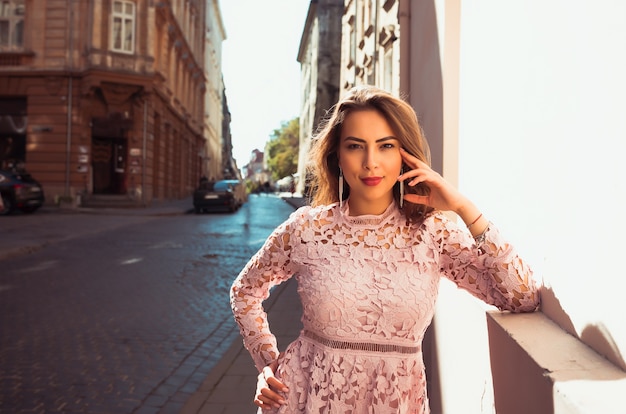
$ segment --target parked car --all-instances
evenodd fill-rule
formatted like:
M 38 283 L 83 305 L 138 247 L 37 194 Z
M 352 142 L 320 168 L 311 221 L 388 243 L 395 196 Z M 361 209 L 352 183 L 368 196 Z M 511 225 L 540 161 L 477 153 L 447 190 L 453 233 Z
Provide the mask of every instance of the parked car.
M 207 181 L 203 181 L 200 185 L 194 192 L 193 199 L 194 209 L 196 213 L 200 213 L 212 210 L 226 210 L 232 212 L 236 211 L 244 202 L 245 192 L 242 183 L 237 180 L 221 180 L 215 182 Z
M 45 200 L 44 191 L 40 183 L 25 171 L 16 171 L 0 170 L 0 196 L 2 201 L 0 204 L 0 215 L 7 215 L 19 210 L 25 213 L 32 213 L 42 206 Z
M 225 180 L 221 180 L 216 182 L 216 187 L 219 188 L 226 187 L 230 187 L 235 195 L 235 199 L 237 204 L 237 208 L 241 207 L 247 200 L 247 195 L 246 188 L 244 183 L 238 180 L 234 179 L 229 179 Z

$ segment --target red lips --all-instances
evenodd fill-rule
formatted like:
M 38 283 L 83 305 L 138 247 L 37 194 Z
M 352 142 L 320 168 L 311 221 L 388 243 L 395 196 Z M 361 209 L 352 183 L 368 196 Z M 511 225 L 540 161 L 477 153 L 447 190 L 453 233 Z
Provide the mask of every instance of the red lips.
M 379 184 L 382 180 L 382 177 L 364 177 L 360 180 L 366 185 L 371 186 L 375 186 Z

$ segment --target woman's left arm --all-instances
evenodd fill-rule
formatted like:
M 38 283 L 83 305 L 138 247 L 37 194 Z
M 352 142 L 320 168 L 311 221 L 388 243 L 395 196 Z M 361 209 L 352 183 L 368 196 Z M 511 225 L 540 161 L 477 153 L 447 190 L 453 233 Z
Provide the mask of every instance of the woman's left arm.
M 495 306 L 502 310 L 508 310 L 514 312 L 531 312 L 536 309 L 540 302 L 539 286 L 534 279 L 531 268 L 518 254 L 512 245 L 504 240 L 497 228 L 489 222 L 477 240 L 471 237 L 455 223 L 442 216 L 435 218 L 435 234 L 440 233 L 440 269 L 442 273 L 460 287 L 487 303 Z
M 517 312 L 532 311 L 536 309 L 539 303 L 539 295 L 538 284 L 534 281 L 530 267 L 520 258 L 512 246 L 503 239 L 498 231 L 474 204 L 425 163 L 401 149 L 402 160 L 413 169 L 398 177 L 399 181 L 408 181 L 407 185 L 412 186 L 422 183 L 430 189 L 428 195 L 407 194 L 403 197 L 408 202 L 427 205 L 438 210 L 455 212 L 464 222 L 473 238 L 453 223 L 441 216 L 435 218 L 435 232 L 441 232 L 434 236 L 440 245 L 441 271 L 458 285 L 488 303 L 500 308 Z

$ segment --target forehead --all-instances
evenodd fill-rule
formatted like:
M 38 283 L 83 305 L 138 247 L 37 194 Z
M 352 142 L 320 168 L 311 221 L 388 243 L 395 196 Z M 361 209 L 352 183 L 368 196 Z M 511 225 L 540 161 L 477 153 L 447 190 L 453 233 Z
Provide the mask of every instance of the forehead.
M 345 116 L 341 130 L 341 140 L 351 137 L 363 139 L 378 139 L 384 137 L 395 137 L 393 130 L 384 116 L 379 111 L 372 109 L 354 111 Z

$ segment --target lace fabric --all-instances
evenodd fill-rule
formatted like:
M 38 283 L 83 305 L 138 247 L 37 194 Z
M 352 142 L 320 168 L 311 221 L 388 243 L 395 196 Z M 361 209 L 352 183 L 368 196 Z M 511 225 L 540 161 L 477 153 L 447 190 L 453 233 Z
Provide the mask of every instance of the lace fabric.
M 289 346 L 279 361 L 277 375 L 291 388 L 285 398 L 289 404 L 275 412 L 296 413 L 428 413 L 428 404 L 421 344 L 425 331 L 432 319 L 441 275 L 446 277 L 478 298 L 501 309 L 515 312 L 532 311 L 538 306 L 539 296 L 529 268 L 491 224 L 479 244 L 468 233 L 441 213 L 433 213 L 420 224 L 408 224 L 393 202 L 381 216 L 350 216 L 346 202 L 342 208 L 336 205 L 313 208 L 304 206 L 292 214 L 288 220 L 276 229 L 235 280 L 231 292 L 231 305 L 246 346 L 259 370 L 278 358 L 279 353 L 262 306 L 272 287 L 295 275 L 303 308 L 303 334 Z M 391 350 L 417 347 L 420 351 L 412 355 L 372 351 L 368 349 L 337 349 L 327 344 L 344 342 L 387 344 Z M 327 342 L 315 341 L 316 337 L 327 338 Z

